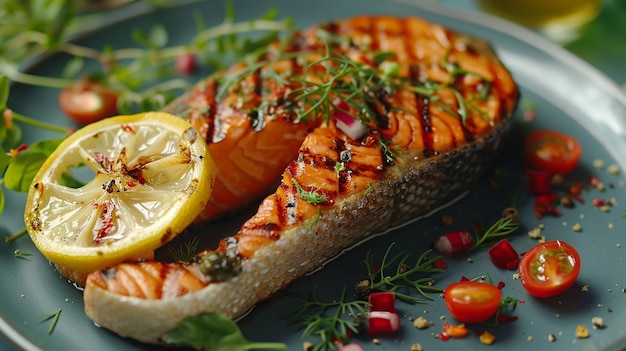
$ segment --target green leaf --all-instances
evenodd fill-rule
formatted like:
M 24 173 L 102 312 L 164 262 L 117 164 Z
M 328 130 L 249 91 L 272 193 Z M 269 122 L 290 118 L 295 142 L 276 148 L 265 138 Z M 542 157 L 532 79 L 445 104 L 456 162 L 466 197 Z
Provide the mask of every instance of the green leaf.
M 80 73 L 84 66 L 84 59 L 81 57 L 77 56 L 70 60 L 65 66 L 62 73 L 62 76 L 66 78 L 72 78 L 76 77 Z
M 28 192 L 31 183 L 38 170 L 47 158 L 47 155 L 42 153 L 28 152 L 21 152 L 14 158 L 7 168 L 5 176 L 5 185 L 7 189 L 19 192 Z
M 32 144 L 22 153 L 41 153 L 48 156 L 55 150 L 64 139 L 65 138 L 57 138 L 55 139 L 48 139 L 39 141 Z
M 150 30 L 149 35 L 149 40 L 151 47 L 156 48 L 162 48 L 166 46 L 168 41 L 168 34 L 166 29 L 162 24 L 158 24 L 153 26 Z
M 23 143 L 23 135 L 21 127 L 16 123 L 11 123 L 8 129 L 6 128 L 5 123 L 0 123 L 0 144 L 3 148 L 7 149 L 16 148 Z
M 183 319 L 176 328 L 166 333 L 162 338 L 165 343 L 176 345 L 188 346 L 198 350 L 225 351 L 242 351 L 261 348 L 268 349 L 283 350 L 287 348 L 286 344 L 277 343 L 250 342 L 244 337 L 236 323 L 224 315 L 219 313 L 207 313 L 190 317 Z

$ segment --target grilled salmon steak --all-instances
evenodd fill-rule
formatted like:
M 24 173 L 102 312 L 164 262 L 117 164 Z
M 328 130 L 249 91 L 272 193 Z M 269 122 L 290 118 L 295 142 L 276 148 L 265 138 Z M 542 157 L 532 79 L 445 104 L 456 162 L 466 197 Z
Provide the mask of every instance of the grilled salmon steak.
M 223 239 L 217 247 L 203 251 L 187 264 L 150 261 L 127 263 L 89 274 L 84 293 L 86 314 L 96 323 L 121 335 L 152 343 L 159 343 L 160 337 L 183 318 L 205 312 L 220 312 L 234 318 L 243 314 L 259 302 L 363 239 L 431 212 L 472 188 L 492 166 L 518 101 L 518 89 L 511 75 L 484 41 L 459 34 L 419 18 L 407 18 L 362 16 L 323 24 L 296 33 L 290 40 L 273 45 L 257 62 L 239 65 L 212 81 L 214 99 L 241 117 L 254 120 L 272 110 L 274 118 L 304 125 L 307 132 L 295 156 L 283 170 L 278 188 L 261 202 L 257 212 L 243 224 L 238 232 Z M 260 127 L 247 133 L 269 133 Z M 235 93 L 240 97 L 227 103 L 220 99 L 233 99 Z

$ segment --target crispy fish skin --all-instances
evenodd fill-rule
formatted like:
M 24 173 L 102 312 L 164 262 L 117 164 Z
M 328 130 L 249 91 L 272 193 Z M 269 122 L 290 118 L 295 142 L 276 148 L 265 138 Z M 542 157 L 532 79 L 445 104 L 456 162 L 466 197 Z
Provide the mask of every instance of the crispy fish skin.
M 406 59 L 406 50 L 396 49 L 399 59 L 425 61 L 423 68 L 430 77 L 447 74 L 437 70 L 446 45 L 458 48 L 461 56 L 467 51 L 473 55 L 466 60 L 486 60 L 494 69 L 484 74 L 491 76 L 492 87 L 499 93 L 490 111 L 496 114 L 488 123 L 477 117 L 462 126 L 462 134 L 453 134 L 452 145 L 435 150 L 422 146 L 434 142 L 408 138 L 398 144 L 404 149 L 394 157 L 393 166 L 383 166 L 381 160 L 371 161 L 380 172 L 368 175 L 372 181 L 365 190 L 354 178 L 354 189 L 334 192 L 331 202 L 320 205 L 322 216 L 301 215 L 312 207 L 306 204 L 284 203 L 284 199 L 294 199 L 293 180 L 304 183 L 307 178 L 306 174 L 298 174 L 297 170 L 307 166 L 306 161 L 320 152 L 333 164 L 338 156 L 320 149 L 317 142 L 335 134 L 341 142 L 350 143 L 332 124 L 319 127 L 309 134 L 300 149 L 298 159 L 293 161 L 283 175 L 283 181 L 277 192 L 266 199 L 255 216 L 248 220 L 237 235 L 224 240 L 218 250 L 235 253 L 241 260 L 241 271 L 232 278 L 217 282 L 196 276 L 197 289 L 190 284 L 169 298 L 162 287 L 170 280 L 157 281 L 167 271 L 172 270 L 172 276 L 190 272 L 192 276 L 198 275 L 197 263 L 184 268 L 152 262 L 132 263 L 89 275 L 84 296 L 86 314 L 96 323 L 121 335 L 149 343 L 159 343 L 162 335 L 176 326 L 181 319 L 204 312 L 219 312 L 233 318 L 239 317 L 256 304 L 305 274 L 314 270 L 349 247 L 371 236 L 428 214 L 469 190 L 492 168 L 500 145 L 504 142 L 518 99 L 517 88 L 511 76 L 499 62 L 487 44 L 471 38 L 460 36 L 422 20 L 364 16 L 328 24 L 329 28 L 349 37 L 355 42 L 366 42 L 376 35 L 383 37 L 380 49 L 392 51 L 402 41 L 411 41 L 414 49 L 421 54 Z M 138 279 L 140 293 L 116 292 L 106 285 L 121 277 L 121 272 L 140 271 L 153 273 L 157 287 L 149 286 L 145 277 Z M 417 43 L 396 30 L 399 25 L 403 31 L 423 32 L 431 39 Z M 389 125 L 376 131 L 375 136 L 393 137 L 402 133 L 402 127 L 397 132 Z M 263 242 L 248 253 L 243 254 L 249 238 L 258 238 Z M 441 117 L 447 113 L 430 106 L 432 117 Z M 294 219 L 289 216 L 290 207 L 295 207 Z M 307 40 L 316 41 L 306 34 Z M 266 218 L 268 222 L 255 222 Z

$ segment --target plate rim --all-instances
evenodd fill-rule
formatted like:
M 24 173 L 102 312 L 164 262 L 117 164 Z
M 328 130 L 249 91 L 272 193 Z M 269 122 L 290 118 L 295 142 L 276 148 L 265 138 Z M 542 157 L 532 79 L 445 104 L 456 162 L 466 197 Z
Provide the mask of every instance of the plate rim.
M 626 108 L 626 95 L 622 90 L 617 82 L 612 79 L 598 69 L 566 49 L 554 43 L 537 33 L 514 23 L 501 19 L 492 15 L 474 10 L 455 8 L 440 3 L 420 2 L 413 0 L 387 0 L 390 2 L 410 6 L 428 12 L 425 16 L 417 13 L 411 16 L 426 17 L 430 14 L 452 19 L 456 19 L 474 26 L 481 27 L 516 39 L 550 56 L 555 60 L 563 63 L 567 66 L 577 70 L 580 74 L 590 78 L 616 101 Z M 133 3 L 130 11 L 115 11 L 106 19 L 101 21 L 99 27 L 76 36 L 72 40 L 78 40 L 86 38 L 109 27 L 136 17 L 148 15 L 163 8 L 159 7 L 150 7 L 143 3 Z M 36 351 L 43 350 L 18 329 L 9 318 L 0 309 L 0 337 L 19 350 Z M 26 70 L 31 69 L 51 56 L 46 55 L 27 62 Z M 202 0 L 184 0 L 176 3 L 176 7 L 181 7 L 200 2 Z M 622 338 L 615 341 L 608 347 L 624 345 L 626 338 Z

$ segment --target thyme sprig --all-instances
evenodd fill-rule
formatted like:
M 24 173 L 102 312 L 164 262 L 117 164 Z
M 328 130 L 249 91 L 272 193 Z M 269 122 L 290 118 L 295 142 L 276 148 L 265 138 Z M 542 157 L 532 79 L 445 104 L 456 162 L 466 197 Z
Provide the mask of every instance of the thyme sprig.
M 495 240 L 506 236 L 512 233 L 518 229 L 519 223 L 514 221 L 513 217 L 509 216 L 504 216 L 497 220 L 494 224 L 481 234 L 479 233 L 476 234 L 477 239 L 474 245 L 469 249 L 472 250 L 482 247 Z
M 431 249 L 427 250 L 421 254 L 417 260 L 412 265 L 408 262 L 412 255 L 410 252 L 401 252 L 392 255 L 391 251 L 396 243 L 392 243 L 387 249 L 380 263 L 375 265 L 373 254 L 371 250 L 369 250 L 364 261 L 366 266 L 370 283 L 369 287 L 371 291 L 387 291 L 394 292 L 397 298 L 406 302 L 413 303 L 421 303 L 434 299 L 427 293 L 432 292 L 442 292 L 443 290 L 433 285 L 434 280 L 428 274 L 439 273 L 446 271 L 442 268 L 438 268 L 433 264 L 442 256 L 429 257 L 432 251 Z M 414 296 L 409 293 L 402 293 L 408 289 L 416 291 L 421 297 Z
M 344 286 L 339 300 L 327 301 L 321 301 L 317 295 L 317 286 L 315 286 L 312 291 L 308 299 L 303 302 L 290 312 L 289 322 L 298 326 L 298 330 L 302 330 L 303 337 L 308 337 L 312 336 L 319 337 L 320 341 L 315 344 L 312 351 L 319 351 L 336 349 L 335 340 L 346 344 L 350 333 L 358 333 L 361 325 L 361 318 L 366 318 L 367 313 L 366 309 L 370 306 L 368 302 L 361 300 L 346 301 L 346 286 Z

